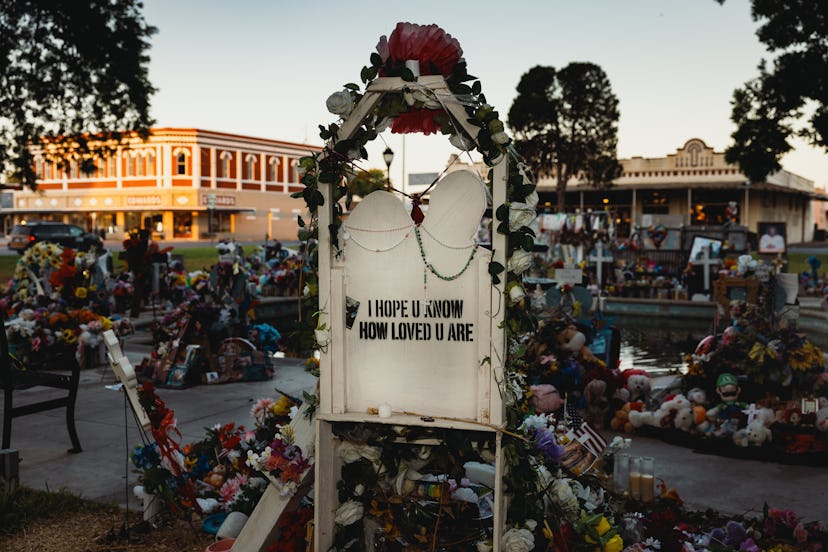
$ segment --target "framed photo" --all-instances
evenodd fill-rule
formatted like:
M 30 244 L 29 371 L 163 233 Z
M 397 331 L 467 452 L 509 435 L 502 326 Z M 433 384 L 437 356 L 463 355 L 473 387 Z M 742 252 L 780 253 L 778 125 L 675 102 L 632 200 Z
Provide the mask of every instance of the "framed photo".
M 723 242 L 722 240 L 703 236 L 694 236 L 690 251 L 689 260 L 690 263 L 695 263 L 703 258 L 703 252 L 706 248 L 708 252 L 708 258 L 713 259 L 718 258 L 720 254 Z
M 758 251 L 761 254 L 769 254 L 786 253 L 787 248 L 786 233 L 786 223 L 782 222 L 759 222 L 757 227 L 759 236 Z
M 819 408 L 819 401 L 816 399 L 801 399 L 801 410 L 802 414 L 816 413 Z
M 727 278 L 725 279 L 718 279 L 713 282 L 714 296 L 715 301 L 725 309 L 729 307 L 731 301 L 740 301 L 751 304 L 756 304 L 758 296 L 759 286 L 759 282 L 754 278 L 743 279 L 739 278 Z

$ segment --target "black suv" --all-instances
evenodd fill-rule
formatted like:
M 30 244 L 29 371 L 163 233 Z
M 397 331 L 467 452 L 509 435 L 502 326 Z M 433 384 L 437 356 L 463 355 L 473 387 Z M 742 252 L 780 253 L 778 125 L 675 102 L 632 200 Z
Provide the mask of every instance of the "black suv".
M 103 243 L 101 238 L 94 234 L 86 232 L 78 226 L 59 222 L 36 221 L 14 226 L 9 236 L 8 247 L 22 255 L 24 251 L 38 242 L 50 242 L 81 251 L 88 251 L 95 247 L 99 251 L 103 249 Z

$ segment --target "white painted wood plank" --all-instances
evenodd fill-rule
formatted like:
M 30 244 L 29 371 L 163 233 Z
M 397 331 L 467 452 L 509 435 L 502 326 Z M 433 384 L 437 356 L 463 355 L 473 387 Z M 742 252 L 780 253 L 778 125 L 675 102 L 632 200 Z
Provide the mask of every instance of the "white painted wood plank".
M 145 430 L 150 430 L 151 423 L 146 411 L 140 403 L 137 391 L 138 384 L 137 377 L 134 368 L 129 360 L 122 352 L 118 338 L 112 330 L 106 330 L 103 335 L 109 362 L 112 369 L 116 376 L 123 385 L 123 390 L 126 394 L 131 408 L 140 427 Z

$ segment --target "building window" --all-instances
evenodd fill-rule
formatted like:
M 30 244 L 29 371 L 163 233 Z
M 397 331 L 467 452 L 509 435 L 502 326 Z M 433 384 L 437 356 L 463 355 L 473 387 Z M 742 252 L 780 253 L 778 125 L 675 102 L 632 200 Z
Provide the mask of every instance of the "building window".
M 148 151 L 146 158 L 146 176 L 156 176 L 155 165 L 155 155 L 153 151 Z
M 181 152 L 176 155 L 176 175 L 187 175 L 187 157 L 185 153 Z
M 52 171 L 52 164 L 49 160 L 45 160 L 43 163 L 42 178 L 47 180 L 53 178 Z
M 251 180 L 257 180 L 256 169 L 256 157 L 252 154 L 245 157 L 245 163 L 246 179 Z
M 220 172 L 219 176 L 223 178 L 231 178 L 231 169 L 232 153 L 226 151 L 221 153 L 220 160 Z
M 669 203 L 667 194 L 663 192 L 653 191 L 642 193 L 642 212 L 645 214 L 669 214 Z
M 276 182 L 280 179 L 278 177 L 278 173 L 280 166 L 280 160 L 276 157 L 270 157 L 268 164 L 268 180 L 272 182 Z
M 79 164 L 77 160 L 72 160 L 70 163 L 70 171 L 69 178 L 72 179 L 78 179 L 79 177 Z
M 135 176 L 135 156 L 127 154 L 126 157 L 126 163 L 125 176 L 130 177 Z

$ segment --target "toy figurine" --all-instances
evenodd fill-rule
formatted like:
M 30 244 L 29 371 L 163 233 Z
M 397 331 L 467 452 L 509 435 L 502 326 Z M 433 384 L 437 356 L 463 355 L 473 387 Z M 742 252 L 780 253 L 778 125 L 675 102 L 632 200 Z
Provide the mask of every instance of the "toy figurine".
M 743 402 L 738 401 L 739 395 L 741 390 L 735 375 L 726 372 L 719 375 L 716 384 L 716 391 L 722 402 L 707 411 L 707 416 L 710 421 L 719 424 L 736 419 L 741 420 L 744 416 L 743 410 L 747 409 L 747 404 Z

